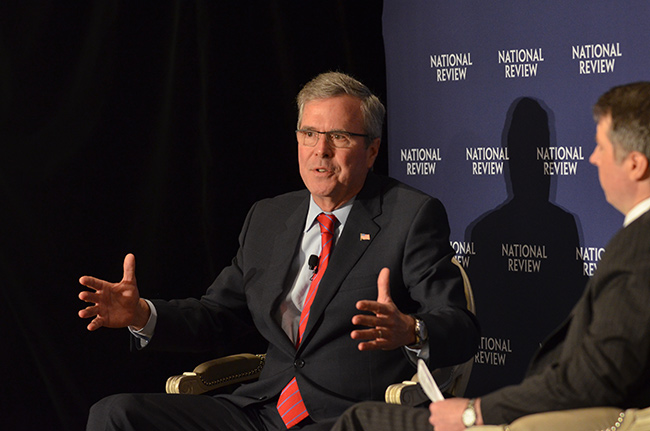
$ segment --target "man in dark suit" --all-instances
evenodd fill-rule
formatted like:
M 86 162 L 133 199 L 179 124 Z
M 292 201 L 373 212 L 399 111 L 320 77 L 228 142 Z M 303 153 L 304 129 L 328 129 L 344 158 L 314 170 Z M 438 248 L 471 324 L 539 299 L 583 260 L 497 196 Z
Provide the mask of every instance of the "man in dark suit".
M 520 417 L 535 413 L 598 406 L 616 406 L 622 409 L 650 407 L 650 92 L 650 82 L 641 82 L 613 88 L 601 96 L 594 108 L 594 116 L 597 122 L 596 146 L 589 160 L 598 168 L 600 182 L 608 202 L 625 215 L 624 227 L 611 239 L 595 273 L 583 295 L 566 320 L 546 341 L 533 359 L 527 376 L 520 384 L 506 387 L 474 400 L 458 398 L 430 404 L 429 410 L 370 403 L 363 403 L 348 410 L 336 426 L 335 430 L 431 430 L 431 424 L 438 431 L 461 430 L 473 425 L 509 423 Z
M 339 415 L 356 401 L 381 399 L 387 386 L 413 376 L 413 358 L 424 357 L 431 369 L 463 362 L 472 356 L 478 344 L 477 322 L 467 310 L 460 272 L 453 264 L 446 211 L 439 201 L 394 180 L 373 175 L 370 171 L 377 156 L 385 111 L 380 101 L 361 83 L 342 73 L 325 73 L 308 83 L 298 95 L 299 117 L 297 135 L 300 173 L 307 189 L 256 202 L 248 214 L 240 236 L 240 248 L 231 266 L 224 269 L 200 300 L 150 301 L 138 297 L 133 254 L 125 257 L 123 281 L 116 284 L 85 276 L 79 282 L 95 291 L 80 292 L 81 299 L 92 304 L 79 312 L 80 317 L 93 318 L 87 329 L 129 326 L 140 348 L 167 350 L 205 350 L 229 344 L 243 334 L 261 335 L 268 344 L 266 363 L 258 381 L 238 388 L 233 395 L 215 397 L 156 394 L 122 394 L 105 398 L 92 407 L 87 429 L 218 429 L 222 430 L 297 429 L 329 429 Z

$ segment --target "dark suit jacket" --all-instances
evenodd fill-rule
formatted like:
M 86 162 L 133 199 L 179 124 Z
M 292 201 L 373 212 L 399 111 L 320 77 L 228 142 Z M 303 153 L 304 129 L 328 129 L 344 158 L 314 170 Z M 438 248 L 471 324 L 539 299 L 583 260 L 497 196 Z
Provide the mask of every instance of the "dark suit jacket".
M 306 406 L 312 418 L 317 421 L 338 416 L 356 401 L 383 399 L 386 386 L 412 377 L 415 370 L 401 349 L 390 351 L 360 352 L 349 334 L 355 328 L 351 323 L 357 300 L 377 298 L 377 277 L 382 267 L 390 267 L 391 297 L 402 312 L 415 314 L 425 321 L 430 335 L 431 354 L 429 366 L 433 368 L 463 362 L 472 356 L 478 345 L 478 327 L 474 316 L 468 312 L 459 271 L 450 261 L 453 253 L 449 243 L 449 227 L 446 212 L 439 201 L 394 180 L 369 174 L 363 189 L 357 196 L 343 231 L 335 247 L 311 309 L 310 319 L 298 351 L 273 317 L 283 298 L 287 274 L 299 246 L 308 208 L 309 194 L 306 190 L 290 193 L 256 203 L 249 212 L 240 236 L 240 248 L 231 266 L 224 269 L 200 300 L 154 301 L 158 314 L 157 327 L 148 349 L 201 350 L 233 342 L 253 328 L 268 341 L 266 362 L 259 381 L 242 386 L 229 399 L 242 406 L 274 398 L 295 375 Z M 369 234 L 371 240 L 361 240 L 361 234 Z
M 537 412 L 599 406 L 614 406 L 625 408 L 650 406 L 650 211 L 614 235 L 607 246 L 597 270 L 579 301 L 563 325 L 549 337 L 532 362 L 528 375 L 521 384 L 504 388 L 481 398 L 481 408 L 484 420 L 488 424 L 508 423 L 519 417 Z

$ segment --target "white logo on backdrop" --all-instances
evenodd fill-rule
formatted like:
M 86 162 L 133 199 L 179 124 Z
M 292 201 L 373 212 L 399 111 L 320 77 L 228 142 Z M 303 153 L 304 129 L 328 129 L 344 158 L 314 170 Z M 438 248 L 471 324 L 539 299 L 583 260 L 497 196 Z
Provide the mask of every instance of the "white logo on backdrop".
M 454 53 L 450 54 L 434 54 L 430 55 L 430 69 L 436 69 L 436 79 L 438 82 L 447 81 L 461 81 L 466 80 L 468 67 L 474 66 L 471 59 L 471 53 Z
M 582 149 L 579 145 L 574 147 L 537 147 L 537 160 L 544 160 L 544 175 L 554 176 L 555 175 L 576 175 L 578 162 L 584 160 Z
M 578 45 L 572 46 L 572 60 L 579 60 L 579 74 L 601 74 L 614 72 L 616 57 L 623 57 L 620 48 L 620 43 L 614 43 L 594 44 Z
M 536 48 L 532 49 L 518 49 L 502 50 L 498 51 L 498 64 L 504 64 L 504 74 L 505 78 L 528 78 L 537 76 L 538 68 L 538 64 L 544 61 L 542 50 L 542 48 Z

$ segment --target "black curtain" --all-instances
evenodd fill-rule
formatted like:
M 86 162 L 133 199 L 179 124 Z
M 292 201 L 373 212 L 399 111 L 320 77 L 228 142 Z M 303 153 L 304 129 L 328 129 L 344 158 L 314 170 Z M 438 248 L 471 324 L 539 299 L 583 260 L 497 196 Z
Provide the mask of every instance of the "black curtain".
M 198 0 L 144 1 L 91 0 L 72 2 L 43 1 L 3 2 L 0 6 L 0 240 L 2 245 L 0 315 L 3 351 L 0 397 L 0 429 L 83 430 L 89 406 L 104 396 L 119 392 L 163 392 L 167 376 L 191 369 L 211 354 L 156 354 L 130 352 L 127 330 L 101 329 L 90 334 L 76 312 L 85 305 L 78 298 L 80 275 L 93 275 L 113 281 L 121 279 L 123 256 L 130 251 L 136 255 L 138 283 L 143 297 L 172 299 L 200 295 L 235 254 L 239 230 L 249 206 L 258 199 L 302 187 L 297 167 L 295 135 L 296 113 L 294 99 L 301 86 L 321 71 L 342 70 L 365 82 L 385 101 L 385 71 L 381 24 L 382 2 L 373 0 L 300 2 L 286 1 L 235 2 Z M 386 172 L 385 140 L 376 171 Z

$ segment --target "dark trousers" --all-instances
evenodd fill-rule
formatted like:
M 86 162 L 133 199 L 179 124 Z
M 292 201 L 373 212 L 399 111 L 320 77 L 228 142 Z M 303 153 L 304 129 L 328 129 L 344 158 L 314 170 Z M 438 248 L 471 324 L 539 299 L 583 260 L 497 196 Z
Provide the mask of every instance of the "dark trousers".
M 174 431 L 279 431 L 287 430 L 277 411 L 275 401 L 246 408 L 241 408 L 224 398 L 200 395 L 157 394 L 119 394 L 104 398 L 91 407 L 86 431 Z M 328 431 L 337 418 L 317 423 L 308 418 L 291 429 L 309 431 Z
M 354 405 L 350 408 L 341 416 L 332 429 L 332 431 L 431 431 L 434 429 L 428 421 L 429 417 L 429 409 L 420 407 L 413 407 L 389 404 L 381 402 L 365 402 Z

